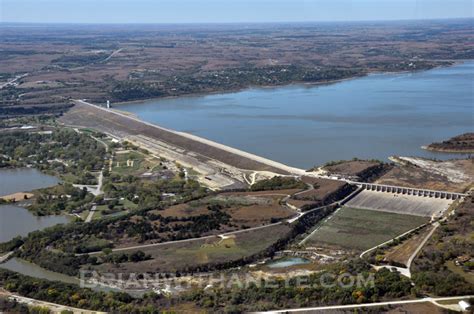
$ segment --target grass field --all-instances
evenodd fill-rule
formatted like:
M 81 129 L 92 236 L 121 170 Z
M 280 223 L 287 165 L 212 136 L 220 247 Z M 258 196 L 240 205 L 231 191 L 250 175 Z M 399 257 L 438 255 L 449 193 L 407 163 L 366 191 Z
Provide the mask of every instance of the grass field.
M 106 271 L 121 272 L 143 272 L 147 271 L 170 272 L 187 267 L 192 267 L 210 263 L 217 263 L 235 260 L 260 252 L 285 235 L 289 232 L 289 227 L 284 225 L 277 225 L 271 227 L 237 234 L 226 239 L 222 239 L 218 236 L 212 238 L 188 242 L 175 243 L 161 246 L 143 248 L 142 251 L 151 255 L 153 259 L 137 263 L 125 263 L 115 266 L 108 264 L 99 265 L 96 269 L 102 272 Z M 128 251 L 125 253 L 130 253 L 134 251 Z
M 137 208 L 137 204 L 134 203 L 126 199 L 122 200 L 120 200 L 118 204 L 114 206 L 114 210 L 112 212 L 108 207 L 108 205 L 101 205 L 97 206 L 96 211 L 94 214 L 93 219 L 94 220 L 100 219 L 104 217 L 114 216 L 118 215 L 122 215 L 128 213 L 128 210 L 133 210 Z M 107 213 L 110 212 L 112 213 Z
M 446 267 L 452 272 L 459 275 L 465 279 L 468 282 L 474 285 L 474 274 L 472 273 L 465 272 L 461 267 L 455 265 L 454 261 L 449 261 L 445 263 Z
M 410 257 L 413 253 L 418 247 L 423 240 L 429 233 L 434 227 L 430 226 L 424 228 L 416 234 L 412 235 L 410 238 L 404 241 L 400 244 L 387 250 L 384 255 L 384 260 L 392 261 L 406 265 Z
M 112 165 L 112 172 L 118 173 L 122 175 L 140 175 L 148 171 L 150 171 L 158 165 L 160 160 L 152 161 L 146 158 L 146 156 L 139 152 L 134 151 L 130 151 L 125 153 L 118 153 L 114 158 Z
M 348 249 L 365 250 L 384 242 L 401 234 L 422 224 L 427 222 L 428 218 L 416 216 L 406 215 L 384 212 L 343 207 L 339 210 L 329 219 L 322 224 L 311 236 L 306 242 L 306 246 L 324 245 L 335 246 Z

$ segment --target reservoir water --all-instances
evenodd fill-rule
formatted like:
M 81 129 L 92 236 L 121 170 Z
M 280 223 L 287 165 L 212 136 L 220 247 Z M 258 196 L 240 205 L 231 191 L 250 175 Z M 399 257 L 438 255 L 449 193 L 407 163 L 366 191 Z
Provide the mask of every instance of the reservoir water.
M 0 243 L 8 241 L 17 236 L 25 236 L 32 231 L 39 230 L 62 223 L 68 223 L 71 219 L 66 216 L 55 215 L 47 216 L 36 216 L 23 207 L 7 204 L 9 205 L 0 205 Z
M 0 243 L 8 241 L 19 235 L 24 236 L 33 231 L 43 229 L 61 223 L 68 223 L 71 218 L 64 216 L 36 216 L 23 207 L 11 204 L 0 205 Z M 43 188 L 56 185 L 60 180 L 52 176 L 46 175 L 35 169 L 25 168 L 20 169 L 0 169 L 0 196 L 11 194 L 17 192 L 26 192 L 34 189 Z
M 48 187 L 56 185 L 59 181 L 56 177 L 44 174 L 36 169 L 30 168 L 22 168 L 18 169 L 0 169 L 0 196 L 12 194 L 18 192 L 27 192 L 36 189 Z
M 120 105 L 119 109 L 134 113 L 143 120 L 176 130 L 187 132 L 297 167 L 308 168 L 331 160 L 350 159 L 354 157 L 386 160 L 390 155 L 415 156 L 442 159 L 461 157 L 463 155 L 436 153 L 422 150 L 420 146 L 474 130 L 474 62 L 466 62 L 455 66 L 411 73 L 385 74 L 375 74 L 327 85 L 295 85 L 272 88 L 254 88 L 232 93 L 187 97 L 171 98 Z

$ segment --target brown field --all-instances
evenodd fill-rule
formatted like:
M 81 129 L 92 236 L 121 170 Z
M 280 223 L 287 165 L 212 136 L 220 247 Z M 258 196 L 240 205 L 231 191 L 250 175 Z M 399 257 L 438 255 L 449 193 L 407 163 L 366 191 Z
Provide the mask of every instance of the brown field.
M 418 234 L 415 234 L 408 239 L 404 241 L 400 244 L 390 249 L 385 253 L 384 257 L 384 261 L 391 261 L 399 263 L 406 265 L 410 257 L 420 244 L 427 235 L 432 229 L 432 226 L 423 228 Z
M 29 199 L 35 195 L 31 193 L 19 192 L 18 192 L 9 195 L 1 196 L 0 199 L 2 199 L 6 201 L 12 201 L 16 202 L 24 200 L 25 198 Z
M 314 189 L 298 193 L 297 195 L 293 195 L 288 201 L 288 203 L 299 208 L 307 206 L 315 207 L 316 206 L 321 206 L 331 201 L 332 197 L 345 186 L 345 183 L 340 181 L 303 176 L 301 179 L 304 183 L 308 184 L 314 187 Z
M 357 176 L 361 173 L 371 168 L 380 164 L 380 162 L 374 161 L 356 160 L 351 161 L 347 161 L 338 163 L 334 165 L 324 166 L 323 169 L 335 174 L 340 174 L 350 176 Z
M 232 224 L 240 226 L 253 227 L 271 223 L 273 218 L 279 220 L 289 218 L 295 214 L 294 211 L 280 204 L 280 200 L 285 197 L 287 193 L 291 194 L 299 190 L 284 190 L 280 191 L 244 192 L 231 192 L 223 193 L 197 201 L 185 204 L 181 204 L 172 206 L 163 210 L 156 210 L 152 212 L 167 217 L 171 216 L 178 217 L 196 216 L 210 213 L 206 206 L 213 203 L 228 204 L 230 207 L 222 209 L 231 216 Z
M 433 162 L 439 169 L 448 168 L 448 166 L 460 171 L 466 176 L 466 179 L 455 181 L 449 179 L 444 175 L 427 168 L 421 168 L 411 164 L 397 165 L 377 180 L 376 183 L 381 184 L 393 185 L 409 187 L 458 192 L 464 192 L 474 183 L 474 159 L 466 159 L 462 160 L 456 160 L 441 162 Z
M 357 310 L 353 309 L 341 310 L 333 310 L 315 311 L 315 313 L 340 314 L 365 313 L 373 313 L 396 314 L 414 313 L 421 314 L 439 314 L 446 313 L 446 311 L 430 302 L 423 302 L 424 303 L 394 305 L 375 307 L 364 307 L 363 305 Z M 309 312 L 299 312 L 302 313 L 311 313 Z
M 300 193 L 292 198 L 299 200 L 306 200 L 323 202 L 327 198 L 332 194 L 336 192 L 346 185 L 346 183 L 341 181 L 326 179 L 313 178 L 303 177 L 302 180 L 303 182 L 308 183 L 314 186 L 314 189 Z
M 153 213 L 161 215 L 164 217 L 186 217 L 197 216 L 210 213 L 209 212 L 209 211 L 205 206 L 203 207 L 190 207 L 189 205 L 185 204 L 179 204 L 167 208 L 163 210 L 154 210 L 150 212 Z
M 232 217 L 233 222 L 242 226 L 254 227 L 257 226 L 270 223 L 272 218 L 279 220 L 292 217 L 295 213 L 287 208 L 274 203 L 270 206 L 266 206 L 256 205 L 243 207 L 233 208 L 226 210 Z
M 298 208 L 302 208 L 304 206 L 317 206 L 314 201 L 308 201 L 293 199 L 289 199 L 288 202 L 289 204 L 294 206 Z
M 283 190 L 277 190 L 259 191 L 255 191 L 235 192 L 226 192 L 219 194 L 221 195 L 225 195 L 246 196 L 282 196 L 291 195 L 295 193 L 302 191 L 298 189 L 285 189 Z
M 271 227 L 240 233 L 227 239 L 222 239 L 217 236 L 209 239 L 177 243 L 145 248 L 140 249 L 147 254 L 151 254 L 153 259 L 136 263 L 124 263 L 117 266 L 113 266 L 109 264 L 103 264 L 95 267 L 98 271 L 125 272 L 136 272 L 140 273 L 147 272 L 171 272 L 210 263 L 220 263 L 239 259 L 260 252 L 285 235 L 290 231 L 289 227 L 285 225 L 276 225 Z M 134 251 L 126 251 L 129 253 Z

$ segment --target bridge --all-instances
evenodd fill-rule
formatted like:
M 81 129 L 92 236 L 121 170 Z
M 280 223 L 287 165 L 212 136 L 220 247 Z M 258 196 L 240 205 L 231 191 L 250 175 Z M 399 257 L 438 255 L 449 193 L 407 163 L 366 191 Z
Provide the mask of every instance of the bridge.
M 372 183 L 356 182 L 351 182 L 349 183 L 357 185 L 367 190 L 377 191 L 397 194 L 401 194 L 417 196 L 424 197 L 445 199 L 452 200 L 456 200 L 463 197 L 467 196 L 467 194 L 461 193 L 443 191 L 439 191 L 426 189 L 413 188 L 396 186 L 377 184 Z

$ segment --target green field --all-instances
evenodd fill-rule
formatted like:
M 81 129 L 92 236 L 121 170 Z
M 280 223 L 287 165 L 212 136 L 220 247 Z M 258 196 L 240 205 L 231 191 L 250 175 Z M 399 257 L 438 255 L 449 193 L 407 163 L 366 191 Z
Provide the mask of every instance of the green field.
M 115 155 L 112 165 L 112 172 L 114 172 L 123 175 L 140 175 L 146 172 L 150 171 L 158 165 L 159 165 L 159 160 L 151 161 L 145 157 L 148 157 L 141 152 L 131 151 L 129 152 Z
M 323 244 L 350 249 L 361 250 L 365 250 L 380 244 L 405 232 L 429 221 L 426 217 L 398 214 L 378 211 L 343 207 L 334 214 L 331 218 L 324 222 L 311 236 L 305 243 L 308 246 Z
M 104 217 L 114 216 L 126 214 L 130 211 L 128 210 L 133 210 L 137 208 L 137 204 L 134 203 L 126 199 L 118 201 L 118 204 L 113 207 L 114 208 L 113 213 L 109 214 L 107 214 L 107 210 L 112 212 L 108 207 L 108 205 L 98 205 L 94 214 L 93 219 L 94 220 L 100 219 Z
M 209 239 L 186 242 L 182 242 L 153 247 L 144 248 L 140 249 L 147 254 L 151 255 L 153 259 L 137 263 L 123 263 L 118 268 L 109 264 L 104 264 L 94 267 L 101 272 L 115 271 L 132 272 L 157 271 L 164 272 L 173 272 L 178 269 L 182 269 L 188 267 L 193 267 L 210 263 L 220 263 L 239 259 L 259 252 L 265 249 L 289 232 L 289 227 L 284 225 L 278 225 L 265 228 L 241 233 L 227 239 L 223 240 L 217 236 Z M 134 250 L 123 252 L 130 253 Z

